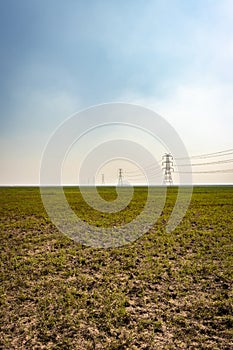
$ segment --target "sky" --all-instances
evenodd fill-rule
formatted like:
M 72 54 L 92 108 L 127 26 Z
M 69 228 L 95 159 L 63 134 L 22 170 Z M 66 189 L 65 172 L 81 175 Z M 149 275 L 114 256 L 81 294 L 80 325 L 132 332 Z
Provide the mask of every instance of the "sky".
M 42 153 L 49 138 L 56 128 L 71 115 L 91 106 L 111 102 L 125 102 L 141 105 L 158 113 L 172 125 L 181 137 L 190 155 L 216 152 L 233 148 L 232 136 L 233 132 L 233 2 L 229 0 L 167 0 L 163 1 L 151 0 L 126 1 L 100 0 L 39 1 L 31 0 L 9 0 L 0 2 L 0 41 L 1 45 L 0 114 L 1 121 L 0 138 L 0 184 L 38 184 Z M 194 176 L 194 183 L 233 183 L 233 173 L 213 173 Z M 233 168 L 230 163 L 201 169 L 212 169 Z

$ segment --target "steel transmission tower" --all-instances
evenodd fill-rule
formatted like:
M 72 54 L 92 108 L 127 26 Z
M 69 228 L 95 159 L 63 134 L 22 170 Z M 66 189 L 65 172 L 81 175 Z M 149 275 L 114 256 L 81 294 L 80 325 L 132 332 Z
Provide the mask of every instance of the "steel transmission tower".
M 171 154 L 166 153 L 162 158 L 162 164 L 164 172 L 164 178 L 163 183 L 166 185 L 170 185 L 170 187 L 173 183 L 171 172 L 174 171 L 173 164 L 173 158 Z
M 104 174 L 102 174 L 102 185 L 106 184 L 105 183 Z
M 123 179 L 122 170 L 120 167 L 119 171 L 118 180 L 118 186 L 123 186 Z

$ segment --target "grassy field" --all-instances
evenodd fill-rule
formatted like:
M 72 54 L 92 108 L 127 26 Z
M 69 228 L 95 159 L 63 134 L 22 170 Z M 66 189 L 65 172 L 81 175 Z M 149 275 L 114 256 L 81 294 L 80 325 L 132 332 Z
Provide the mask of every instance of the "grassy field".
M 62 235 L 50 221 L 43 207 L 38 188 L 0 188 L 1 203 L 0 222 L 1 242 L 1 322 L 0 348 L 8 350 L 19 349 L 72 349 L 85 350 L 94 349 L 143 350 L 162 349 L 195 349 L 228 350 L 233 349 L 232 281 L 233 239 L 233 187 L 195 187 L 191 204 L 182 223 L 171 233 L 166 233 L 165 226 L 173 207 L 177 192 L 176 188 L 169 188 L 166 205 L 160 218 L 151 230 L 135 242 L 119 248 L 96 249 L 83 246 Z M 100 226 L 117 225 L 130 220 L 138 214 L 146 199 L 146 188 L 137 188 L 131 205 L 124 211 L 113 215 L 101 214 L 84 204 L 78 189 L 66 187 L 66 194 L 71 206 L 82 219 Z M 99 190 L 105 200 L 111 200 L 116 194 L 112 188 L 103 188 Z

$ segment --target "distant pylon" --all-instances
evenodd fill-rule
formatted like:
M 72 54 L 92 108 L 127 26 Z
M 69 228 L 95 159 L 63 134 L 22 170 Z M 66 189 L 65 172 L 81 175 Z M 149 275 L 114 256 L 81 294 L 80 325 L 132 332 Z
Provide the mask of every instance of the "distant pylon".
M 106 184 L 105 183 L 104 174 L 102 174 L 102 185 Z
M 119 171 L 118 182 L 118 186 L 123 186 L 123 179 L 122 170 L 120 167 Z
M 173 158 L 171 154 L 166 153 L 162 158 L 163 158 L 162 163 L 163 168 L 162 168 L 164 171 L 164 177 L 163 184 L 172 186 L 173 182 L 171 172 L 174 171 L 173 164 Z

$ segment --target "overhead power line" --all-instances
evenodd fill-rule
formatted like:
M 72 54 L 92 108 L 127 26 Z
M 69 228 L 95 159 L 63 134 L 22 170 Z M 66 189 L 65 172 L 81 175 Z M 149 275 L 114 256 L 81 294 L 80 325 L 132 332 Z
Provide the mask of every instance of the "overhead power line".
M 178 160 L 188 159 L 193 158 L 193 159 L 196 158 L 205 158 L 205 157 L 207 158 L 212 157 L 227 156 L 231 154 L 233 154 L 233 149 L 229 149 L 225 150 L 216 152 L 208 153 L 203 154 L 195 155 L 189 157 L 175 158 Z
M 206 156 L 201 156 L 203 157 L 200 156 L 199 158 L 208 158 L 206 159 L 210 158 L 223 157 L 229 156 L 227 155 L 232 155 L 233 153 L 233 152 L 226 152 L 228 153 L 217 154 Z M 193 158 L 196 156 L 191 157 Z
M 207 173 L 205 174 L 214 173 L 233 173 L 233 169 L 222 169 L 220 170 L 200 171 L 176 171 L 173 173 L 182 174 L 187 173 L 198 174 L 202 174 Z
M 211 165 L 214 164 L 224 164 L 233 162 L 233 158 L 231 159 L 223 160 L 210 162 L 200 163 L 183 164 L 178 165 L 181 166 L 190 166 L 188 165 L 195 166 Z
M 159 165 L 156 166 L 152 164 L 150 165 L 146 165 L 148 166 L 143 167 L 143 171 L 149 171 L 153 170 L 151 171 L 157 171 L 155 170 L 161 169 Z M 130 174 L 138 173 L 140 170 L 137 169 L 137 170 L 128 171 L 125 173 Z
M 163 157 L 162 166 L 160 166 L 156 163 L 151 165 L 147 164 L 144 168 L 140 168 L 133 170 L 126 171 L 124 172 L 126 183 L 128 178 L 129 183 L 140 182 L 146 178 L 151 179 L 158 179 L 159 175 L 163 175 L 164 179 L 164 183 L 172 185 L 173 181 L 172 176 L 173 168 L 175 168 L 174 174 L 233 174 L 233 168 L 228 169 L 226 168 L 222 169 L 210 168 L 207 166 L 216 165 L 222 166 L 228 164 L 233 163 L 233 158 L 228 157 L 233 154 L 233 149 L 227 149 L 227 150 L 191 156 L 188 158 L 175 158 L 174 160 L 184 160 L 184 162 L 176 162 L 179 164 L 173 164 L 173 159 L 172 155 L 167 153 Z M 123 170 L 121 167 L 118 171 L 118 186 L 123 186 Z M 198 166 L 200 170 L 192 171 L 191 167 L 190 170 L 177 171 L 177 167 L 184 167 L 189 166 L 194 167 Z M 190 159 L 192 163 L 188 164 L 185 164 L 185 159 Z M 104 176 L 102 173 L 102 185 L 105 181 Z M 218 158 L 208 162 L 208 158 Z M 110 180 L 111 176 L 110 175 L 109 182 L 116 182 L 112 179 Z M 194 164 L 192 161 L 194 159 Z M 221 157 L 220 159 L 217 157 Z M 222 157 L 226 157 L 224 159 Z M 211 169 L 213 170 L 206 170 Z

